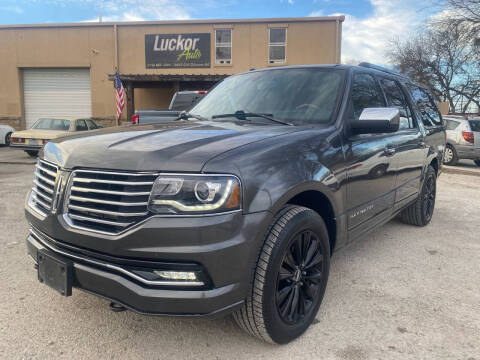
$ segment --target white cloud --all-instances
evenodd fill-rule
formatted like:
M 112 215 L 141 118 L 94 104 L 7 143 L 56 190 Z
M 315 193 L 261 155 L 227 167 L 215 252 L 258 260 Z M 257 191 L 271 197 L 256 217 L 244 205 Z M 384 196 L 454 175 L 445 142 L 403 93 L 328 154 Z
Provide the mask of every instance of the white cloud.
M 147 20 L 180 20 L 189 19 L 190 17 L 188 12 L 189 6 L 181 1 L 171 0 L 117 0 L 115 1 L 106 1 L 105 4 L 106 15 L 108 20 L 108 16 L 120 16 L 122 20 L 128 21 Z
M 0 11 L 4 11 L 11 12 L 18 14 L 23 14 L 24 12 L 24 10 L 20 7 L 16 5 L 6 5 L 4 6 L 0 6 Z
M 91 5 L 102 17 L 102 21 L 132 21 L 155 20 L 183 20 L 191 18 L 190 13 L 191 9 L 191 2 L 187 0 L 62 0 L 60 4 L 57 0 L 48 0 L 52 3 L 60 5 L 64 5 L 69 2 L 81 3 Z M 98 21 L 98 19 L 86 20 L 89 21 Z
M 325 16 L 325 14 L 323 10 L 315 10 L 317 11 L 313 11 L 307 16 L 312 17 L 320 17 Z
M 350 63 L 358 61 L 366 61 L 378 64 L 388 64 L 385 54 L 389 46 L 389 41 L 394 38 L 404 39 L 413 33 L 418 27 L 423 25 L 426 16 L 419 5 L 423 1 L 405 0 L 370 0 L 374 10 L 372 15 L 361 19 L 346 13 L 342 34 L 342 63 Z

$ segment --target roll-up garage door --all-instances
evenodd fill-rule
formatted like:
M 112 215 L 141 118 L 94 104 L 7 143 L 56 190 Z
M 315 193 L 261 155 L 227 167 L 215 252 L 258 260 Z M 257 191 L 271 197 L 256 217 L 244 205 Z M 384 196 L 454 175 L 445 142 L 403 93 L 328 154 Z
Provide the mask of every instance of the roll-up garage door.
M 47 69 L 23 69 L 24 104 L 27 129 L 31 127 L 35 121 L 42 117 L 59 117 L 63 116 L 74 117 L 91 117 L 91 97 L 90 74 L 89 69 L 71 69 L 63 68 L 59 69 L 49 68 Z

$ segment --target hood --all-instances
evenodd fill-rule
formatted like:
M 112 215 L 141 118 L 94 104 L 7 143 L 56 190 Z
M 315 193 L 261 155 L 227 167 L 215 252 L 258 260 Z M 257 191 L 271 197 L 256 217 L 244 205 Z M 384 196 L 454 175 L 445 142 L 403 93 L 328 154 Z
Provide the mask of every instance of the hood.
M 134 125 L 97 130 L 66 137 L 49 142 L 44 148 L 44 158 L 65 168 L 70 169 L 82 167 L 106 169 L 141 171 L 158 171 L 199 172 L 207 161 L 216 156 L 227 151 L 250 143 L 296 131 L 297 127 L 236 121 L 215 122 L 209 121 L 202 122 L 178 121 L 158 124 L 142 125 Z
M 16 137 L 32 139 L 47 139 L 45 140 L 53 139 L 57 137 L 63 136 L 71 134 L 70 132 L 66 131 L 53 130 L 35 129 L 27 129 L 29 130 L 18 131 L 12 134 L 12 137 Z

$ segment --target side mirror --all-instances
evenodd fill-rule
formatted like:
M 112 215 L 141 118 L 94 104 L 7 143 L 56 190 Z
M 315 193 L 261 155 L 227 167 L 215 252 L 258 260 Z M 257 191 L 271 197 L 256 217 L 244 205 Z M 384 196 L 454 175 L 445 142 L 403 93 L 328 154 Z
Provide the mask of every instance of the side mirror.
M 365 108 L 362 112 L 358 120 L 355 120 L 351 122 L 352 131 L 356 134 L 367 134 L 388 133 L 395 132 L 399 129 L 400 119 L 400 114 L 398 108 Z
M 103 126 L 99 125 L 98 124 L 97 129 L 100 129 L 105 128 Z

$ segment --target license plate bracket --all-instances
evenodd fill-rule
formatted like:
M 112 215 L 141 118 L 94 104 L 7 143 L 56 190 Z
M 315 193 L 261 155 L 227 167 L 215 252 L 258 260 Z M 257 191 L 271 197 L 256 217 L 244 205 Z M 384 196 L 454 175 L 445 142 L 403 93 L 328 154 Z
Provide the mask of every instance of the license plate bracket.
M 61 259 L 54 256 L 45 251 L 40 250 L 37 255 L 38 269 L 38 280 L 57 291 L 64 296 L 72 296 L 73 269 L 73 263 L 70 261 Z

